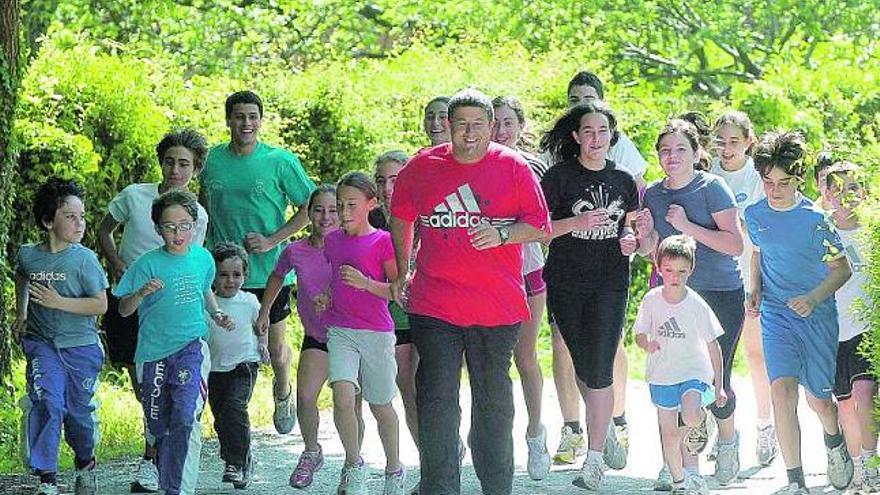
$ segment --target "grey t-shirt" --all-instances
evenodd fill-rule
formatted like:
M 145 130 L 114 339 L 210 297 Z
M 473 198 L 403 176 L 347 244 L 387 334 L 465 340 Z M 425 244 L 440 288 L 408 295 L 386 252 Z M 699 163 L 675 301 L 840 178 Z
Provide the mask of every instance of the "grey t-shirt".
M 719 230 L 711 214 L 737 207 L 733 193 L 720 177 L 707 173 L 698 171 L 692 181 L 682 189 L 668 189 L 660 179 L 646 189 L 643 201 L 645 206 L 650 210 L 661 241 L 667 237 L 681 233 L 665 220 L 668 208 L 672 203 L 684 207 L 688 220 L 710 230 Z M 689 287 L 698 290 L 713 290 L 718 291 L 735 290 L 743 286 L 742 276 L 736 257 L 716 251 L 697 241 L 695 268 L 688 282 Z
M 80 244 L 73 244 L 59 253 L 52 253 L 42 244 L 25 244 L 19 249 L 16 260 L 16 270 L 32 284 L 51 285 L 62 297 L 91 297 L 105 290 L 108 286 L 107 277 L 94 252 Z M 27 310 L 27 334 L 50 341 L 58 348 L 67 348 L 99 343 L 97 331 L 97 316 L 77 315 L 59 310 L 46 308 L 30 299 Z

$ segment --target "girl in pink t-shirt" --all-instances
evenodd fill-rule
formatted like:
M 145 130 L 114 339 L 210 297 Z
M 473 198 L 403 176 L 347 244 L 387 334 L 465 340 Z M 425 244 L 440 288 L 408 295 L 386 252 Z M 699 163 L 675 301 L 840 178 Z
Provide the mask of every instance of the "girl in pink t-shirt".
M 333 392 L 335 424 L 345 450 L 345 460 L 337 493 L 365 493 L 369 469 L 360 456 L 359 426 L 355 412 L 358 395 L 368 402 L 376 420 L 387 461 L 385 472 L 385 494 L 405 494 L 405 470 L 399 460 L 399 427 L 397 415 L 391 403 L 396 394 L 396 374 L 394 322 L 387 306 L 391 297 L 389 281 L 398 276 L 390 234 L 369 225 L 369 212 L 378 206 L 376 185 L 369 176 L 361 172 L 351 172 L 342 177 L 337 186 L 337 208 L 339 212 L 341 229 L 328 235 L 325 241 L 325 254 L 331 265 L 332 273 L 328 291 L 315 299 L 316 306 L 328 326 L 329 378 Z
M 319 394 L 327 378 L 328 357 L 326 324 L 315 310 L 312 300 L 330 284 L 331 268 L 324 255 L 325 236 L 338 229 L 339 223 L 337 212 L 335 186 L 323 185 L 313 191 L 306 206 L 311 224 L 310 237 L 289 244 L 281 254 L 274 270 L 270 276 L 264 293 L 257 326 L 264 333 L 268 328 L 270 310 L 283 284 L 285 276 L 293 269 L 297 275 L 297 291 L 296 304 L 304 332 L 297 372 L 297 413 L 305 447 L 297 465 L 290 478 L 290 486 L 297 488 L 305 488 L 311 485 L 314 473 L 323 466 L 322 450 L 318 440 L 319 414 L 317 403 Z

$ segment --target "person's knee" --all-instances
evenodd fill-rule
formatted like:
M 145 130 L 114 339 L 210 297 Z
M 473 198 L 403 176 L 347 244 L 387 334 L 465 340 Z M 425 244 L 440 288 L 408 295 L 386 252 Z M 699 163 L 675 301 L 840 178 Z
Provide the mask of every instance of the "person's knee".
M 319 394 L 316 391 L 305 388 L 298 388 L 296 393 L 297 403 L 297 408 L 317 409 L 317 403 Z
M 854 416 L 856 413 L 856 400 L 852 395 L 850 398 L 844 399 L 838 399 L 837 406 L 840 416 Z
M 518 345 L 515 349 L 514 356 L 514 362 L 521 375 L 526 374 L 526 372 L 532 372 L 538 368 L 537 361 L 537 356 L 533 347 L 523 346 L 522 347 Z
M 699 425 L 702 421 L 703 417 L 703 413 L 701 408 L 697 407 L 683 407 L 680 412 L 681 420 L 684 424 L 689 427 L 695 427 Z
M 810 394 L 807 394 L 807 401 L 811 409 L 821 416 L 832 413 L 837 409 L 833 401 L 829 398 L 823 398 L 811 397 Z
M 354 384 L 346 381 L 340 381 L 334 383 L 332 387 L 333 391 L 333 401 L 334 411 L 355 412 L 356 396 Z

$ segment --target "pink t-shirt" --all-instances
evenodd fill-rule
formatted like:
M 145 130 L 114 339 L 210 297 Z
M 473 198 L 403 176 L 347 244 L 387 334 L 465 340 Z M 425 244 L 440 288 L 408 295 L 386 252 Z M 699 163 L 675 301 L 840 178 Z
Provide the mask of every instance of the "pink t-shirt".
M 308 239 L 303 239 L 287 245 L 279 257 L 274 270 L 275 275 L 284 278 L 287 273 L 294 270 L 297 275 L 297 291 L 296 306 L 306 334 L 322 343 L 327 341 L 327 332 L 325 320 L 314 311 L 313 298 L 329 287 L 331 276 L 331 267 L 324 254 L 323 250 L 316 248 L 309 243 Z
M 351 329 L 390 332 L 394 331 L 394 324 L 388 308 L 388 300 L 375 296 L 367 291 L 354 288 L 343 283 L 339 273 L 340 266 L 351 265 L 370 279 L 387 282 L 383 263 L 394 258 L 394 251 L 390 234 L 382 229 L 364 236 L 351 236 L 338 229 L 325 237 L 325 254 L 331 265 L 332 269 L 330 285 L 331 305 L 324 315 L 326 325 Z
M 521 244 L 511 244 L 480 251 L 473 248 L 466 230 L 481 223 L 488 223 L 497 227 L 523 222 L 549 233 L 550 227 L 548 209 L 539 184 L 524 158 L 519 153 L 491 142 L 485 158 L 473 164 L 462 164 L 454 160 L 450 143 L 423 149 L 399 172 L 392 201 L 392 215 L 404 221 L 417 222 L 420 243 L 413 283 L 409 295 L 408 313 L 437 318 L 457 326 L 497 326 L 514 324 L 528 319 L 529 315 L 522 273 L 523 257 Z

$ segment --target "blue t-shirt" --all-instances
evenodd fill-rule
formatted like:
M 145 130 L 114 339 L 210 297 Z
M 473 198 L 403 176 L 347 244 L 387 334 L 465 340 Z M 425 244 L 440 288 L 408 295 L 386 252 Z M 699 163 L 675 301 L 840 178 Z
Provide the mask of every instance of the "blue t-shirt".
M 663 180 L 657 181 L 646 190 L 643 201 L 645 205 L 651 212 L 656 230 L 661 240 L 681 233 L 665 220 L 669 205 L 676 204 L 683 207 L 689 221 L 710 230 L 719 230 L 711 214 L 737 207 L 733 193 L 723 180 L 715 175 L 698 171 L 692 181 L 682 189 L 669 189 L 663 184 Z M 743 286 L 741 273 L 736 257 L 714 250 L 697 241 L 695 257 L 695 268 L 688 282 L 689 286 L 696 290 L 721 291 L 736 290 Z
M 215 265 L 211 254 L 204 248 L 192 245 L 187 255 L 174 255 L 167 252 L 164 247 L 149 251 L 136 260 L 127 270 L 112 293 L 119 298 L 132 294 L 154 277 L 163 281 L 165 287 L 145 297 L 138 308 L 139 324 L 138 340 L 135 356 L 136 363 L 157 361 L 178 351 L 194 340 L 207 337 L 208 327 L 205 317 L 205 292 L 210 290 L 215 274 Z
M 45 244 L 25 244 L 19 249 L 16 260 L 16 269 L 19 274 L 27 279 L 29 284 L 51 285 L 63 297 L 77 298 L 92 297 L 104 291 L 108 286 L 107 277 L 94 252 L 80 244 L 72 244 L 60 252 L 52 253 L 47 250 Z M 46 308 L 30 299 L 27 310 L 27 334 L 50 341 L 57 348 L 67 348 L 95 344 L 99 342 L 95 315 L 79 315 L 55 309 Z
M 781 211 L 772 209 L 766 198 L 746 208 L 745 213 L 745 222 L 751 241 L 760 252 L 761 258 L 762 307 L 768 306 L 775 309 L 787 308 L 787 300 L 813 291 L 825 278 L 830 270 L 825 263 L 846 255 L 839 236 L 824 211 L 805 198 L 800 198 L 792 209 Z M 834 298 L 830 297 L 821 303 L 834 305 Z

